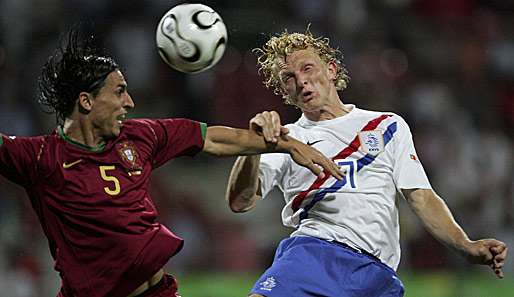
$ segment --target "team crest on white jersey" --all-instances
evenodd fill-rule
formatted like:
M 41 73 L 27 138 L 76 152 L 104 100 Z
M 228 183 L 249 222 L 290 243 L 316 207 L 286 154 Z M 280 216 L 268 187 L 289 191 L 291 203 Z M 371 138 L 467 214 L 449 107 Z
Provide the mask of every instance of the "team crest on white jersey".
M 383 152 L 385 146 L 382 132 L 379 130 L 374 130 L 370 131 L 363 131 L 358 133 L 361 146 L 365 153 L 375 156 Z
M 258 284 L 261 286 L 260 289 L 261 290 L 271 291 L 276 285 L 276 281 L 275 280 L 273 276 L 266 278 L 266 280 Z

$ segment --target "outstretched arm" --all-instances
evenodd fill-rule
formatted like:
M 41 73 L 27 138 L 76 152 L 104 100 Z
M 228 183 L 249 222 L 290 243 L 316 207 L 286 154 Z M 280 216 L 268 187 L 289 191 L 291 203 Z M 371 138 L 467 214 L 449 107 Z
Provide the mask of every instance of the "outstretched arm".
M 268 142 L 256 132 L 251 130 L 238 129 L 221 126 L 212 126 L 207 129 L 204 147 L 203 151 L 212 154 L 219 156 L 253 155 L 264 153 L 289 153 L 296 163 L 309 169 L 316 175 L 322 177 L 324 176 L 324 170 L 337 178 L 341 179 L 341 172 L 334 162 L 324 156 L 317 150 L 291 137 L 284 135 L 278 138 L 276 142 Z
M 490 266 L 495 273 L 499 278 L 503 278 L 502 268 L 506 260 L 508 248 L 504 243 L 495 239 L 483 239 L 474 241 L 469 239 L 467 235 L 455 220 L 445 202 L 432 189 L 411 189 L 402 191 L 413 210 L 421 220 L 426 228 L 434 237 L 462 255 L 472 263 L 486 265 Z

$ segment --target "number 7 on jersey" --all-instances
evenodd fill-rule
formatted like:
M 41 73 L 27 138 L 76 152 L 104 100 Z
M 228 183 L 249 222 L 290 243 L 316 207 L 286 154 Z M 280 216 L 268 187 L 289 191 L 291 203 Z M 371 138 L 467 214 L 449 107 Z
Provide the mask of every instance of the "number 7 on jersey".
M 344 160 L 334 160 L 334 161 L 340 168 L 345 174 L 345 180 L 347 183 L 346 176 L 348 176 L 349 180 L 349 184 L 351 188 L 356 189 L 357 187 L 356 188 L 355 176 L 357 167 L 356 165 L 356 161 L 350 161 L 346 160 L 342 159 Z

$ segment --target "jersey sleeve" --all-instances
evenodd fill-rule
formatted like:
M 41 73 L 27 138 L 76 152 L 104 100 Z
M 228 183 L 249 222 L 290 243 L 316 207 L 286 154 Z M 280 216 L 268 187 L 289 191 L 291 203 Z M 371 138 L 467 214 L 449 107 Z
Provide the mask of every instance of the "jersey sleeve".
M 430 183 L 421 162 L 420 161 L 416 152 L 411 132 L 409 126 L 401 117 L 397 116 L 398 130 L 398 137 L 394 152 L 394 181 L 398 190 L 405 189 L 413 189 L 418 188 L 427 189 L 431 189 Z
M 42 150 L 43 143 L 41 137 L 8 137 L 0 133 L 0 174 L 9 180 L 20 185 L 25 186 L 29 185 L 35 176 L 37 176 L 37 161 L 38 151 Z
M 261 189 L 262 197 L 266 198 L 271 191 L 272 191 L 274 187 L 279 186 L 284 175 L 284 171 L 283 169 L 286 161 L 287 154 L 279 153 L 270 153 L 261 155 L 259 169 L 259 176 L 261 184 Z
M 162 119 L 158 120 L 147 120 L 155 137 L 155 146 L 153 151 L 154 167 L 158 167 L 162 165 L 166 162 L 174 158 L 181 156 L 193 156 L 203 149 L 206 131 L 206 124 L 188 119 Z

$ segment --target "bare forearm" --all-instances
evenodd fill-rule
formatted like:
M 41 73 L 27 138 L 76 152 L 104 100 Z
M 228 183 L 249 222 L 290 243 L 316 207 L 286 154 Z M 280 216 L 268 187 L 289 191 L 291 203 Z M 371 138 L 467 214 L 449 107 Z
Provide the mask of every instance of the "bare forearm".
M 455 220 L 451 212 L 444 201 L 436 194 L 431 190 L 418 189 L 415 194 L 411 194 L 408 200 L 412 209 L 421 220 L 428 231 L 437 239 L 465 256 L 467 252 L 467 246 L 470 242 L 468 236 Z
M 288 152 L 291 143 L 295 141 L 286 136 L 280 138 L 280 140 L 275 144 L 266 143 L 263 137 L 257 134 L 256 132 L 248 130 L 231 128 L 222 126 L 212 126 L 207 129 L 204 151 L 208 153 L 220 156 L 251 155 L 270 152 Z
M 237 159 L 231 171 L 227 187 L 226 198 L 232 211 L 237 212 L 244 212 L 254 207 L 255 204 L 260 197 L 259 192 L 259 180 L 258 175 L 259 169 L 260 155 L 256 155 L 254 156 L 242 156 Z

